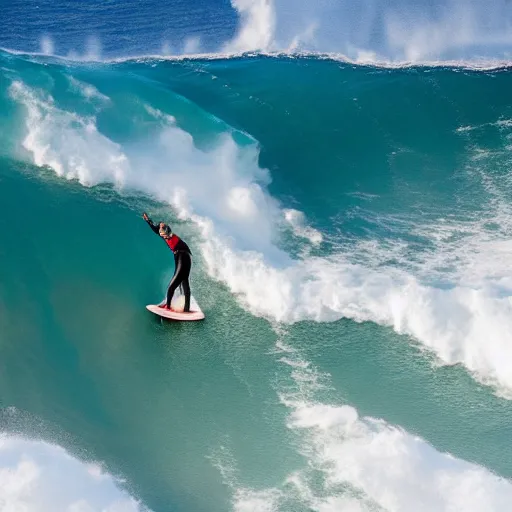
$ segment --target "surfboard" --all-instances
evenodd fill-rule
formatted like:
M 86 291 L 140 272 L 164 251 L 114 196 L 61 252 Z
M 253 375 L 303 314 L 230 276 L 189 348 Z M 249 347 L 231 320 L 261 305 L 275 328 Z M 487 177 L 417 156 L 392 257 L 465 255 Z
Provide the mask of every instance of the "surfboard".
M 173 309 L 169 310 L 164 309 L 158 306 L 165 305 L 165 299 L 157 305 L 146 305 L 146 308 L 151 312 L 161 317 L 172 320 L 183 321 L 196 321 L 201 320 L 205 318 L 205 316 L 194 298 L 191 295 L 190 312 L 185 312 Z M 170 307 L 173 308 L 174 300 Z

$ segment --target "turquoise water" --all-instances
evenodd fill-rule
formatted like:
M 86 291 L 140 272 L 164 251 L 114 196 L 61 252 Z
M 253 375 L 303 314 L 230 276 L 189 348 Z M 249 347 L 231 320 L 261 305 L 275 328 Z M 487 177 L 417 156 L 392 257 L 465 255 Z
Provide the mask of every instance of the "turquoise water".
M 4 214 L 0 220 L 0 320 L 1 467 L 19 469 L 24 456 L 38 467 L 49 504 L 59 495 L 64 471 L 47 469 L 63 455 L 49 445 L 60 445 L 77 460 L 99 464 L 112 486 L 106 492 L 107 504 L 130 495 L 152 511 L 505 510 L 512 495 L 510 462 L 512 283 L 509 273 L 511 246 L 509 158 L 512 128 L 509 94 L 511 75 L 507 69 L 479 72 L 456 68 L 374 68 L 312 58 L 244 58 L 172 61 L 150 59 L 100 64 L 72 64 L 63 60 L 0 53 L 0 199 Z M 194 251 L 192 292 L 207 316 L 203 323 L 162 323 L 143 307 L 161 298 L 174 267 L 170 253 L 141 220 L 141 212 L 169 221 Z M 98 511 L 97 494 L 80 485 L 96 473 L 68 473 L 70 503 L 82 500 Z M 11 504 L 40 500 L 38 488 L 28 486 L 16 494 L 7 484 L 0 497 Z

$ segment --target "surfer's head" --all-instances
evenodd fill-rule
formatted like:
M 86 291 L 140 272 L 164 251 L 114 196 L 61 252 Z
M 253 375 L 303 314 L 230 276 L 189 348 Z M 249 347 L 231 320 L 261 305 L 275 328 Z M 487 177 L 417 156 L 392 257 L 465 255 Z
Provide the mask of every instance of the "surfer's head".
M 169 226 L 163 222 L 160 222 L 159 227 L 159 235 L 164 238 L 169 238 L 172 234 L 172 232 L 170 226 Z

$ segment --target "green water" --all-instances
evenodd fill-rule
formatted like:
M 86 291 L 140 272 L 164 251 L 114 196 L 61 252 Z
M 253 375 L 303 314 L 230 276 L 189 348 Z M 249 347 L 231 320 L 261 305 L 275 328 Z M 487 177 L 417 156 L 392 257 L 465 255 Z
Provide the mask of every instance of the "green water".
M 276 363 L 265 354 L 276 338 L 265 320 L 250 320 L 249 315 L 234 307 L 233 300 L 221 287 L 207 283 L 199 270 L 194 275 L 194 290 L 208 314 L 206 323 L 169 325 L 158 320 L 139 305 L 155 301 L 155 290 L 161 290 L 172 270 L 172 261 L 134 210 L 106 193 L 106 200 L 97 199 L 95 192 L 85 192 L 74 184 L 47 182 L 47 176 L 33 178 L 2 168 L 2 201 L 16 227 L 4 217 L 1 230 L 13 236 L 8 255 L 2 251 L 2 300 L 3 318 L 1 386 L 3 406 L 13 406 L 54 424 L 76 437 L 92 456 L 102 457 L 113 473 L 121 473 L 142 490 L 145 503 L 157 511 L 179 502 L 197 510 L 221 510 L 226 506 L 226 493 L 218 473 L 205 456 L 226 440 L 240 451 L 240 463 L 248 466 L 263 485 L 283 476 L 284 466 L 269 472 L 267 456 L 276 456 L 279 461 L 296 458 L 285 450 L 273 426 L 283 413 L 272 413 L 276 399 L 267 376 Z M 202 500 L 195 491 L 198 478 L 204 492 Z M 29 233 L 24 227 L 28 223 L 38 227 Z M 247 339 L 256 339 L 259 343 L 246 345 Z M 24 205 L 31 204 L 29 219 Z M 265 446 L 263 452 L 254 449 L 255 445 Z M 229 308 L 229 323 L 225 311 Z
M 163 323 L 140 306 L 155 300 L 155 290 L 163 290 L 172 268 L 171 259 L 138 216 L 140 208 L 156 206 L 133 199 L 122 200 L 109 190 L 84 189 L 74 182 L 64 182 L 43 171 L 28 167 L 21 170 L 3 161 L 1 178 L 1 201 L 9 215 L 0 220 L 4 241 L 1 255 L 2 281 L 2 329 L 0 385 L 2 392 L 2 407 L 13 406 L 29 415 L 15 422 L 17 430 L 56 440 L 80 456 L 103 460 L 111 473 L 126 477 L 128 488 L 154 510 L 227 510 L 232 492 L 212 463 L 224 448 L 236 457 L 236 485 L 264 489 L 284 480 L 289 472 L 307 463 L 293 448 L 293 438 L 285 426 L 287 412 L 275 394 L 284 370 L 273 350 L 278 338 L 300 349 L 306 358 L 330 375 L 337 403 L 356 404 L 361 414 L 379 417 L 426 438 L 440 450 L 491 467 L 506 477 L 512 474 L 506 440 L 510 434 L 512 409 L 507 402 L 494 397 L 488 388 L 477 386 L 461 368 L 436 369 L 430 356 L 422 354 L 403 338 L 370 323 L 356 324 L 347 320 L 325 325 L 306 323 L 291 327 L 278 336 L 269 323 L 242 311 L 224 287 L 205 278 L 200 257 L 194 261 L 193 289 L 208 317 L 204 323 L 180 324 Z M 194 229 L 184 223 L 180 228 L 194 241 Z M 486 439 L 476 446 L 474 439 Z
M 510 222 L 509 144 L 512 133 L 505 96 L 510 75 L 439 69 L 380 70 L 313 59 L 239 59 L 173 62 L 151 61 L 85 65 L 0 53 L 1 152 L 0 165 L 0 372 L 0 431 L 60 445 L 80 461 L 97 462 L 125 490 L 154 512 L 306 512 L 361 511 L 501 510 L 510 498 L 512 411 L 509 364 L 512 283 L 508 274 Z M 207 316 L 202 323 L 165 323 L 143 307 L 161 300 L 174 269 L 172 254 L 140 217 L 144 210 L 155 220 L 166 219 L 193 249 L 192 293 Z M 489 95 L 489 103 L 472 105 L 464 86 Z M 1 459 L 10 443 L 0 438 L 0 470 L 15 463 Z

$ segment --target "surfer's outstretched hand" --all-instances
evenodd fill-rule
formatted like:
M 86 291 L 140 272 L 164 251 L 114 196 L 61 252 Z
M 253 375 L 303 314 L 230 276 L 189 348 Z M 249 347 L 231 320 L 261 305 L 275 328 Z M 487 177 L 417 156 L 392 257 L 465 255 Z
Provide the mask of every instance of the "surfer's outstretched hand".
M 146 221 L 150 220 L 149 219 L 148 215 L 147 215 L 145 211 L 143 214 L 143 219 Z

